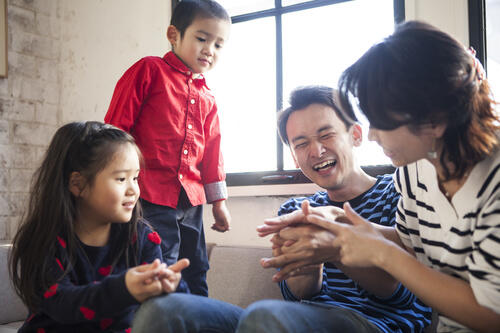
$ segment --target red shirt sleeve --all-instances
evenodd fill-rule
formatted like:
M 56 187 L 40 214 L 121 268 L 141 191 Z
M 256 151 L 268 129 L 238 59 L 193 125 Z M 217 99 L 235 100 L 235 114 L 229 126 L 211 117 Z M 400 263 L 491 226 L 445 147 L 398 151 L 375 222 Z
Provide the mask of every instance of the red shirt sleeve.
M 221 137 L 219 121 L 216 104 L 214 104 L 212 109 L 206 118 L 204 126 L 205 140 L 205 146 L 202 164 L 202 184 L 208 184 L 225 180 L 225 175 L 223 162 L 223 158 L 220 145 L 221 145 Z
M 119 80 L 116 85 L 109 108 L 105 117 L 104 122 L 114 125 L 130 133 L 140 113 L 143 102 L 147 99 L 155 69 L 154 67 L 148 65 L 148 58 L 143 58 L 130 67 Z

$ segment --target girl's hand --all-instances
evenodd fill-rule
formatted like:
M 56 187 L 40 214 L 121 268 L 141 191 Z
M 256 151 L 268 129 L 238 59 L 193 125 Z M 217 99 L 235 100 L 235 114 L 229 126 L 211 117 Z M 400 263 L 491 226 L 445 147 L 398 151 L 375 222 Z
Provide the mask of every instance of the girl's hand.
M 346 266 L 356 266 L 360 267 L 379 266 L 383 257 L 384 243 L 389 242 L 372 224 L 364 219 L 355 212 L 347 202 L 344 205 L 345 216 L 350 222 L 350 224 L 342 223 L 314 214 L 307 215 L 307 221 L 329 231 L 336 236 L 332 243 L 333 247 L 339 248 L 339 261 Z
M 128 270 L 125 276 L 125 283 L 128 290 L 133 297 L 140 303 L 153 296 L 157 296 L 163 292 L 163 286 L 160 279 L 157 278 L 163 274 L 166 269 L 166 265 L 162 263 L 161 264 L 159 259 L 155 259 L 154 263 L 133 267 Z
M 166 268 L 166 269 L 163 273 L 159 278 L 161 283 L 163 292 L 168 293 L 175 292 L 178 286 L 181 279 L 181 271 L 189 266 L 190 263 L 188 259 L 185 258 L 180 260 L 174 264 Z

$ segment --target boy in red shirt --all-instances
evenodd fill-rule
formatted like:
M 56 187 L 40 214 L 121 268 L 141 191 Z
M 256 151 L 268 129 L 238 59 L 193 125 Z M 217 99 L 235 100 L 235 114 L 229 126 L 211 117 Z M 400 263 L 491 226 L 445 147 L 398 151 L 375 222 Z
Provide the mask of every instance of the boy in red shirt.
M 109 108 L 104 120 L 132 134 L 144 155 L 145 169 L 140 175 L 141 201 L 145 217 L 160 235 L 164 261 L 171 265 L 181 258 L 188 258 L 192 265 L 182 273 L 192 293 L 207 296 L 206 274 L 208 265 L 202 218 L 202 205 L 206 202 L 211 203 L 215 222 L 211 228 L 223 232 L 229 229 L 230 215 L 225 202 L 227 194 L 220 143 L 220 131 L 216 103 L 206 84 L 202 74 L 213 68 L 221 50 L 228 37 L 231 23 L 229 15 L 223 7 L 213 0 L 183 0 L 175 8 L 166 34 L 173 49 L 163 57 L 145 57 L 130 67 L 117 83 Z

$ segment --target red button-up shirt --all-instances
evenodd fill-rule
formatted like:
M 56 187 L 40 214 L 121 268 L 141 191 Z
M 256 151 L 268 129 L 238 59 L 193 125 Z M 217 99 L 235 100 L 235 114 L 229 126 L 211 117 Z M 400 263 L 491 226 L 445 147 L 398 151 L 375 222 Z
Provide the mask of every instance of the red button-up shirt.
M 227 198 L 222 156 L 220 148 L 220 130 L 216 103 L 206 84 L 203 76 L 193 74 L 173 52 L 169 52 L 163 57 L 144 57 L 127 70 L 117 83 L 109 108 L 104 120 L 132 134 L 142 152 L 145 162 L 145 170 L 141 170 L 140 179 L 141 197 L 155 204 L 176 208 L 182 185 L 185 190 L 192 205 L 198 205 Z

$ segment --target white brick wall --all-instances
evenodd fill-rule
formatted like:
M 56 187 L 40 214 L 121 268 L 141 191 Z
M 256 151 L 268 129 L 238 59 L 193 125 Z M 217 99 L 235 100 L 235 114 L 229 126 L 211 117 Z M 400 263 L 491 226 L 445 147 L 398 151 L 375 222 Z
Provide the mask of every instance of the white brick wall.
M 59 0 L 9 0 L 7 5 L 8 17 L 8 78 L 0 78 L 0 239 L 12 239 L 28 199 L 29 187 L 32 176 L 54 132 L 59 125 L 60 113 L 60 76 L 58 70 L 60 55 L 60 36 L 58 10 Z

